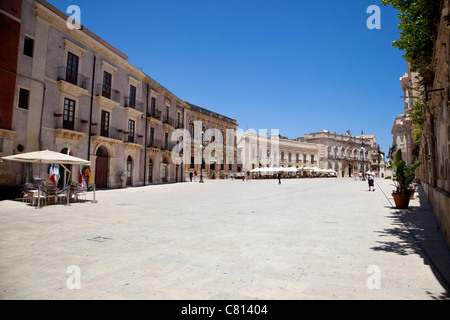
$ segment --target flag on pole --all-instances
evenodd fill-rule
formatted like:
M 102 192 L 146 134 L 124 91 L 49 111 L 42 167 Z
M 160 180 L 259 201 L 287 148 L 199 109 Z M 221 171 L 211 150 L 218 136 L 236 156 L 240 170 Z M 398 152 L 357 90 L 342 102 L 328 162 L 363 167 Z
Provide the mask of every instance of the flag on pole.
M 83 178 L 82 170 L 81 165 L 79 168 L 78 181 L 81 185 L 82 184 L 84 179 Z
M 59 170 L 57 165 L 53 164 L 50 168 L 49 170 L 50 180 L 51 181 L 55 184 L 59 181 L 60 175 Z

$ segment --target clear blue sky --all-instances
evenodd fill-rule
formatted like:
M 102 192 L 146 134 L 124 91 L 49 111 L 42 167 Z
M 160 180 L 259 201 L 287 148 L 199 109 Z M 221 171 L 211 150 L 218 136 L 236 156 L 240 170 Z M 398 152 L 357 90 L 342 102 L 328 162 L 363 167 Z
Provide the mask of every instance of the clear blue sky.
M 100 0 L 50 0 L 49 2 L 65 13 L 69 5 L 78 5 L 81 10 L 81 23 L 86 27 L 127 55 L 130 63 L 140 68 L 180 98 L 200 106 L 236 119 L 242 129 L 279 129 L 281 135 L 294 138 L 323 129 L 340 134 L 350 130 L 353 135 L 374 134 L 385 153 L 392 142 L 391 128 L 396 115 L 403 113 L 402 92 L 399 79 L 408 69 L 401 51 L 391 45 L 399 37 L 397 12 L 391 7 L 383 7 L 379 0 L 310 1 L 296 0 L 267 1 L 263 0 L 229 0 L 225 1 L 207 0 L 112 1 Z M 378 5 L 381 9 L 381 30 L 369 30 L 365 24 L 370 15 L 365 12 L 370 5 Z

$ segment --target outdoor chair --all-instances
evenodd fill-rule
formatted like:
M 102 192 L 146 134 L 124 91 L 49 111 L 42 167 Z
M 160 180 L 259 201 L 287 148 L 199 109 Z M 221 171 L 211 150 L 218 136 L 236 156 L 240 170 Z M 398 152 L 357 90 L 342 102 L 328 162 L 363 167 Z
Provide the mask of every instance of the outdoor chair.
M 47 204 L 47 198 L 45 194 L 41 191 L 40 197 L 38 191 L 38 190 L 27 191 L 27 198 L 31 199 L 30 200 L 31 205 L 34 206 L 40 203 L 43 204 L 43 203 Z
M 79 202 L 80 202 L 80 201 L 82 197 L 85 201 L 86 200 L 87 190 L 87 188 L 81 188 L 76 190 L 75 191 L 75 200 Z

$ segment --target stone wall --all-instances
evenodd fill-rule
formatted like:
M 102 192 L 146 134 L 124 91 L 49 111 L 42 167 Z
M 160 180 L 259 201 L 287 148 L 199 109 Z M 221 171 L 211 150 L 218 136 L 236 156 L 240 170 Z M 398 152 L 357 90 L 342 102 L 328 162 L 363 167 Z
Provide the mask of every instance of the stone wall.
M 438 36 L 436 40 L 432 64 L 435 68 L 434 78 L 432 86 L 428 85 L 427 90 L 439 90 L 428 94 L 428 100 L 426 104 L 426 121 L 424 125 L 422 138 L 420 159 L 422 163 L 420 170 L 419 176 L 430 204 L 437 218 L 440 228 L 450 248 L 450 165 L 449 161 L 450 157 L 450 110 L 449 106 L 450 90 L 449 83 L 450 43 L 450 17 L 449 12 L 450 0 L 444 0 L 442 4 L 441 20 L 438 29 Z

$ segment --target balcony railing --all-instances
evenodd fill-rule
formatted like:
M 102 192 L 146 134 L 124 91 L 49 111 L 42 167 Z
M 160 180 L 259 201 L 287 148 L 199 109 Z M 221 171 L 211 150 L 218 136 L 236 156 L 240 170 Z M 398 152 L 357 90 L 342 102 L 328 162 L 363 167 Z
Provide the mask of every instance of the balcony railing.
M 74 74 L 69 70 L 68 71 L 66 67 L 60 66 L 62 67 L 58 67 L 58 81 L 61 80 L 65 81 L 81 88 L 88 90 L 89 86 L 90 78 L 86 77 L 83 75 L 78 73 Z
M 87 132 L 88 130 L 88 121 L 83 119 L 75 118 L 71 119 L 66 117 L 66 120 L 62 114 L 54 114 L 55 122 L 55 129 L 62 129 L 80 132 Z
M 132 108 L 133 109 L 137 110 L 141 112 L 143 111 L 143 104 L 142 102 L 135 99 L 136 98 L 125 97 L 124 100 L 124 107 Z
M 117 140 L 121 140 L 125 137 L 127 137 L 128 136 L 123 133 L 123 130 L 110 126 L 107 127 L 103 126 L 99 123 L 93 123 L 92 126 L 91 131 L 91 135 L 94 136 L 100 136 Z
M 163 124 L 167 124 L 174 127 L 175 126 L 174 119 L 169 117 L 167 118 L 168 117 L 164 117 L 163 122 Z
M 150 111 L 150 109 L 147 115 L 148 117 L 153 118 L 159 120 L 163 119 L 162 118 L 162 112 L 160 110 L 156 110 Z
M 96 87 L 96 96 L 102 96 L 109 99 L 114 101 L 118 103 L 120 103 L 120 91 L 115 89 L 112 89 L 111 87 L 103 85 L 104 84 L 97 84 Z
M 146 147 L 152 148 L 156 148 L 160 149 L 161 143 L 161 141 L 160 140 L 152 139 L 148 142 L 148 146 Z

